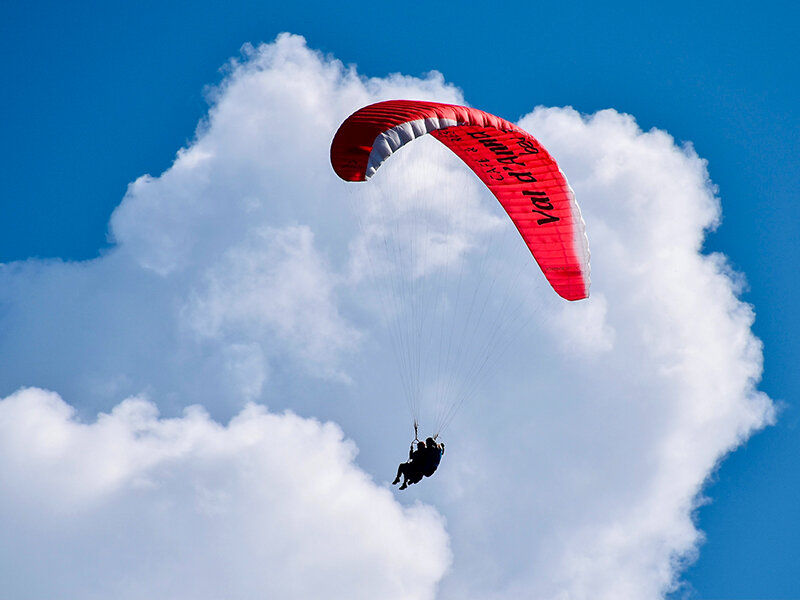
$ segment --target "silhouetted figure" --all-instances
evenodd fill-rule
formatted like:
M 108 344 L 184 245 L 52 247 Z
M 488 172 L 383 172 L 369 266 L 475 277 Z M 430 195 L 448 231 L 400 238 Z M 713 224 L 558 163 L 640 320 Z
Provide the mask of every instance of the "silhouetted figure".
M 414 443 L 411 444 L 408 461 L 399 465 L 396 477 L 392 484 L 395 485 L 403 478 L 403 483 L 399 489 L 404 490 L 411 484 L 417 483 L 424 477 L 429 477 L 437 470 L 444 452 L 444 443 L 437 443 L 431 436 L 424 441 L 418 441 L 416 451 L 414 448 Z
M 400 481 L 401 475 L 403 478 L 403 483 L 399 489 L 404 490 L 410 484 L 416 483 L 422 479 L 425 450 L 425 442 L 418 441 L 416 450 L 412 441 L 409 452 L 409 461 L 399 464 L 396 477 L 392 484 L 395 485 Z
M 444 451 L 444 443 L 437 443 L 432 437 L 426 438 L 426 444 L 422 459 L 422 472 L 425 477 L 431 477 L 440 464 Z

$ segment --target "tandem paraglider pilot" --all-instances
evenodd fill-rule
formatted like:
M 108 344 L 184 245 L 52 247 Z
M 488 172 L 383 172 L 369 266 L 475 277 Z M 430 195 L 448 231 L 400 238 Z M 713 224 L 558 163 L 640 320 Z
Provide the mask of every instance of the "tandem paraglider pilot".
M 425 441 L 417 441 L 415 450 L 413 441 L 409 451 L 409 460 L 399 465 L 396 477 L 392 484 L 395 485 L 403 478 L 403 482 L 399 489 L 402 490 L 406 489 L 408 485 L 418 483 L 424 477 L 430 477 L 437 469 L 444 453 L 445 443 L 437 443 L 432 437 L 428 437 Z

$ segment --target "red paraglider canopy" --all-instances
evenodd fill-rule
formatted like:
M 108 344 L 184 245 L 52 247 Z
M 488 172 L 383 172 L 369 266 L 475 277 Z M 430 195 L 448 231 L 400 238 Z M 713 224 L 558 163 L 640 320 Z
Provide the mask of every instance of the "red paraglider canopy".
M 405 144 L 425 134 L 431 134 L 462 159 L 493 193 L 513 221 L 554 290 L 565 299 L 578 300 L 589 296 L 589 252 L 583 219 L 569 184 L 553 158 L 534 137 L 519 127 L 501 118 L 479 110 L 462 106 L 422 101 L 392 100 L 364 107 L 347 118 L 336 133 L 331 146 L 331 163 L 338 176 L 347 181 L 364 181 L 370 178 L 390 155 Z

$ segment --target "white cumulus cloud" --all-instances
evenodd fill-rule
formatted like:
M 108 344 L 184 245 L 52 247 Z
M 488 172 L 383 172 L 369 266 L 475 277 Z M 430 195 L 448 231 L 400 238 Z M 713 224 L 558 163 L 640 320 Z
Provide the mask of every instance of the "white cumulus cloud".
M 252 404 L 224 425 L 214 422 L 201 407 L 189 407 L 180 418 L 161 419 L 154 404 L 142 399 L 130 398 L 89 424 L 77 421 L 73 409 L 53 393 L 29 387 L 0 401 L 0 483 L 4 491 L 0 504 L 4 596 L 16 598 L 278 598 L 432 598 L 435 583 L 447 566 L 450 555 L 441 519 L 433 509 L 421 506 L 404 508 L 354 464 L 355 447 L 334 424 L 299 418 L 292 414 L 274 415 Z

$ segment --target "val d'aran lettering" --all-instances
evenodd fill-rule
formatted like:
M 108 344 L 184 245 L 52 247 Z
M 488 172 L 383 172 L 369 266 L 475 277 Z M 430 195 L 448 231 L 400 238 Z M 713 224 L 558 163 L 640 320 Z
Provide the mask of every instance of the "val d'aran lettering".
M 537 220 L 537 225 L 543 225 L 559 221 L 559 217 L 544 211 L 552 210 L 555 209 L 551 201 L 545 192 L 537 191 L 522 190 L 523 195 L 528 196 L 532 203 L 533 207 L 532 211 L 543 216 L 543 218 Z

